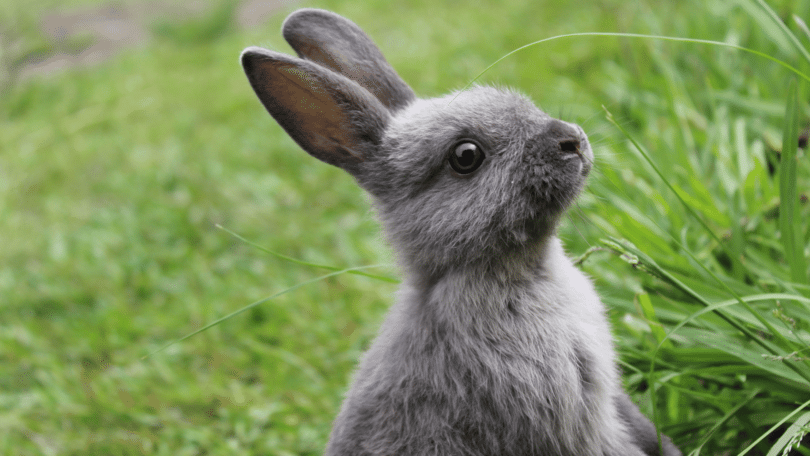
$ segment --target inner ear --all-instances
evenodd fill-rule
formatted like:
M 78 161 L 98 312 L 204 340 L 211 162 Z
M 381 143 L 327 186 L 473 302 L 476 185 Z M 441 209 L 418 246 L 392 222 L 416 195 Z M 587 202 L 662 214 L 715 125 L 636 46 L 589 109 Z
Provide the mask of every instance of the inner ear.
M 270 77 L 263 81 L 267 84 L 264 91 L 276 94 L 269 99 L 277 104 L 271 113 L 282 126 L 289 125 L 285 130 L 303 147 L 317 158 L 339 166 L 348 162 L 360 161 L 364 159 L 359 142 L 353 135 L 353 131 L 350 112 L 341 108 L 332 94 L 325 90 L 322 82 L 302 70 L 297 66 L 280 64 L 275 69 L 276 78 Z
M 242 63 L 250 84 L 267 110 L 293 139 L 308 153 L 325 162 L 351 171 L 355 165 L 374 153 L 381 138 L 389 115 L 386 109 L 373 95 L 353 81 L 311 62 L 258 48 L 249 48 L 243 52 Z

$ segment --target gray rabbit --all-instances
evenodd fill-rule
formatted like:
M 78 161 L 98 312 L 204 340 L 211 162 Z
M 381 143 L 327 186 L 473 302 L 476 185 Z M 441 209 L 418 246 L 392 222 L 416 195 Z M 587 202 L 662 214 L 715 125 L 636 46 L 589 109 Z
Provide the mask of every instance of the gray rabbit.
M 346 170 L 370 194 L 406 277 L 376 340 L 362 360 L 336 421 L 326 451 L 326 455 L 539 455 L 604 456 L 681 455 L 669 439 L 662 435 L 661 454 L 656 429 L 622 391 L 605 310 L 589 280 L 570 263 L 555 233 L 558 220 L 579 193 L 592 166 L 593 153 L 582 128 L 550 117 L 516 92 L 488 87 L 476 87 L 440 98 L 420 100 L 392 68 L 369 37 L 353 22 L 326 10 L 304 9 L 292 13 L 283 24 L 283 34 L 299 58 L 254 47 L 245 50 L 240 59 L 251 85 L 267 110 L 296 142 L 313 157 Z

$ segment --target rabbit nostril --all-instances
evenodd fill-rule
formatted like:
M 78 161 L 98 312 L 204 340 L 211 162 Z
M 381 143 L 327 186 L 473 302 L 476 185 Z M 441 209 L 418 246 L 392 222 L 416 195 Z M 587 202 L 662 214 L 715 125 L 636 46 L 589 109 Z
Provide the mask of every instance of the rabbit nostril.
M 571 153 L 579 153 L 580 145 L 580 141 L 576 139 L 572 139 L 568 140 L 564 140 L 559 142 L 559 146 L 561 151 Z

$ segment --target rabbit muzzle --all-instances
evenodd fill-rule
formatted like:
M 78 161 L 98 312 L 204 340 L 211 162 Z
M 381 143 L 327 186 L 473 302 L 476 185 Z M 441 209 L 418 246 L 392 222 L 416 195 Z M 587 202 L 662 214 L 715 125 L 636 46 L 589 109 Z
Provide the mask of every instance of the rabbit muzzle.
M 557 156 L 564 161 L 577 160 L 579 163 L 579 171 L 584 177 L 588 174 L 591 168 L 593 159 L 593 153 L 586 135 L 584 131 L 580 126 L 559 120 L 554 119 L 549 122 L 547 129 L 543 134 L 543 141 L 546 145 L 544 153 Z
M 582 189 L 592 167 L 593 153 L 584 131 L 577 125 L 546 117 L 539 122 L 533 136 L 525 142 L 520 154 L 521 158 L 515 169 L 516 175 L 523 176 L 516 182 L 522 182 L 520 189 L 521 199 L 526 205 L 525 217 L 529 220 L 554 220 L 573 202 Z
M 543 126 L 542 130 L 529 141 L 525 150 L 523 160 L 525 164 L 535 167 L 539 167 L 542 171 L 538 173 L 538 177 L 542 176 L 545 180 L 553 182 L 561 180 L 570 183 L 584 179 L 589 173 L 592 167 L 593 155 L 588 139 L 582 128 L 574 124 L 555 119 L 549 119 Z

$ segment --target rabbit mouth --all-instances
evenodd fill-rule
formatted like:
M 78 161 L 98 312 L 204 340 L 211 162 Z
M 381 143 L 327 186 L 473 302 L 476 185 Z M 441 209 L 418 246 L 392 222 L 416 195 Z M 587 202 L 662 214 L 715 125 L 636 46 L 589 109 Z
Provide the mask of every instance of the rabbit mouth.
M 587 137 L 581 132 L 579 138 L 563 140 L 559 142 L 560 158 L 564 161 L 577 160 L 577 172 L 583 176 L 588 175 L 592 166 L 593 155 Z
M 563 152 L 562 159 L 567 161 L 570 160 L 577 160 L 577 165 L 578 167 L 577 172 L 583 176 L 587 176 L 592 166 L 590 146 L 589 145 L 587 139 L 583 141 L 576 141 L 576 146 L 560 144 L 560 148 Z

